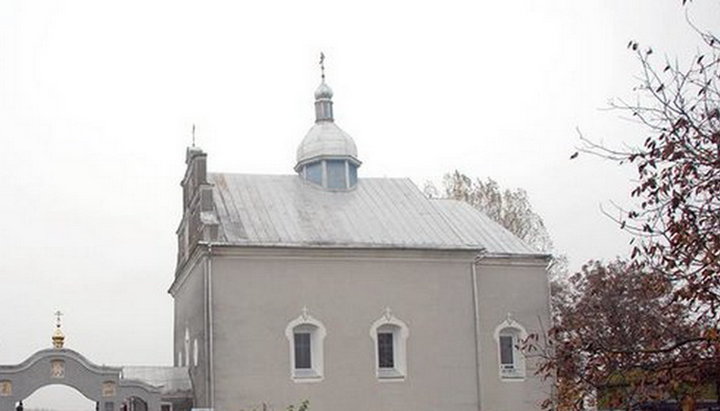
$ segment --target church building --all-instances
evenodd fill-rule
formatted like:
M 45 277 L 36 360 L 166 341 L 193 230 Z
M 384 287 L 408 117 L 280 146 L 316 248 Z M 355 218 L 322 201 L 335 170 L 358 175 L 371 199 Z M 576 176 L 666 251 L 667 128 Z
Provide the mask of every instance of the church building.
M 178 246 L 177 267 L 169 292 L 174 299 L 174 366 L 188 368 L 196 407 L 221 411 L 280 410 L 308 399 L 311 411 L 420 411 L 535 410 L 548 394 L 549 386 L 534 375 L 532 358 L 525 358 L 516 346 L 521 339 L 549 324 L 548 255 L 539 253 L 481 212 L 460 201 L 428 198 L 407 178 L 363 178 L 362 161 L 355 140 L 334 122 L 333 92 L 323 79 L 315 92 L 315 122 L 297 147 L 296 164 L 288 164 L 289 175 L 262 175 L 208 172 L 208 155 L 195 145 L 186 150 L 186 172 L 182 181 L 184 212 L 177 231 Z

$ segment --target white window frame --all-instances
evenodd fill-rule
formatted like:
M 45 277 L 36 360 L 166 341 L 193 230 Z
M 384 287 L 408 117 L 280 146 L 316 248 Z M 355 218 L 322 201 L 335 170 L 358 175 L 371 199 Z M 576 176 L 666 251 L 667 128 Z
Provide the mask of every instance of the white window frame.
M 518 347 L 522 340 L 526 339 L 528 334 L 524 327 L 519 323 L 513 319 L 509 314 L 507 319 L 496 327 L 494 333 L 494 337 L 497 349 L 497 360 L 499 376 L 502 381 L 523 381 L 526 376 L 526 371 L 525 356 Z M 501 349 L 500 336 L 512 337 L 512 349 L 513 365 L 502 364 L 501 357 Z
M 370 336 L 373 342 L 375 357 L 374 365 L 376 377 L 379 381 L 404 381 L 407 376 L 407 340 L 409 336 L 409 330 L 407 325 L 401 320 L 394 316 L 389 308 L 386 308 L 382 317 L 375 321 L 370 328 Z M 381 368 L 379 365 L 379 356 L 378 333 L 392 333 L 393 337 L 393 368 Z
M 299 383 L 321 381 L 324 377 L 324 340 L 327 334 L 325 326 L 318 320 L 308 314 L 307 308 L 303 308 L 301 315 L 290 322 L 285 329 L 285 335 L 289 342 L 290 374 L 292 381 Z M 296 332 L 310 332 L 311 358 L 311 368 L 307 369 L 295 369 L 295 341 L 294 336 Z

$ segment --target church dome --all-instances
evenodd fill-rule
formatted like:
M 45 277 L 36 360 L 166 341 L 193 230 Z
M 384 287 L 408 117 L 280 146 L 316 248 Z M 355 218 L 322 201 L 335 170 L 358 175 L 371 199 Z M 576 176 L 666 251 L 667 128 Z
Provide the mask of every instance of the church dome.
M 302 141 L 297 150 L 297 162 L 296 169 L 309 162 L 315 159 L 326 158 L 348 158 L 358 163 L 357 156 L 357 148 L 352 137 L 345 132 L 333 122 L 329 121 L 322 121 L 313 125 Z
M 60 327 L 60 326 L 59 322 L 52 336 L 53 347 L 57 349 L 59 349 L 63 348 L 65 339 L 65 336 Z
M 314 93 L 315 99 L 331 99 L 333 96 L 333 92 L 331 88 L 323 81 L 317 88 Z
M 316 119 L 314 124 L 307 133 L 297 149 L 297 162 L 294 169 L 303 179 L 326 189 L 336 191 L 353 189 L 357 183 L 357 170 L 361 163 L 358 159 L 357 148 L 353 139 L 334 123 L 333 108 L 333 90 L 325 83 L 324 64 L 324 54 L 321 53 L 320 63 L 322 72 L 321 81 L 314 94 Z

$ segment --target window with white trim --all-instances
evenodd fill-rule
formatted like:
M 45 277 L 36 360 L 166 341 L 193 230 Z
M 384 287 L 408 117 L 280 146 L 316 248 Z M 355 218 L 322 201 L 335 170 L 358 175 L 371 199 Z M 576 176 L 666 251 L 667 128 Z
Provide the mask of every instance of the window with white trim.
M 495 329 L 494 337 L 497 344 L 499 371 L 499 377 L 503 380 L 521 380 L 525 378 L 525 358 L 519 347 L 522 340 L 526 338 L 527 334 L 523 326 L 513 319 L 508 314 L 508 318 Z
M 286 328 L 285 334 L 289 342 L 290 358 L 290 367 L 291 379 L 296 382 L 313 382 L 322 380 L 324 371 L 323 344 L 326 333 L 325 327 L 321 322 L 309 315 L 307 309 L 303 308 L 302 313 L 299 317 L 291 321 Z
M 390 309 L 386 309 L 382 317 L 373 323 L 370 330 L 370 335 L 373 341 L 375 354 L 375 363 L 376 377 L 380 380 L 395 380 L 400 381 L 404 380 L 407 374 L 406 341 L 409 334 L 407 325 L 402 321 L 393 316 Z

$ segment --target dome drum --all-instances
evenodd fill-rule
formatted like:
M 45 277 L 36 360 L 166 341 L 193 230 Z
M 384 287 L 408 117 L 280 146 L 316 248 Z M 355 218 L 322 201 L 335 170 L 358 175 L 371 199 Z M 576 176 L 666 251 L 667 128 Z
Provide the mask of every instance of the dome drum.
M 339 158 L 320 158 L 299 166 L 297 170 L 301 177 L 306 180 L 319 186 L 332 191 L 342 191 L 352 189 L 357 185 L 357 171 L 358 163 L 355 159 Z
M 333 101 L 329 100 L 319 100 L 315 102 L 315 106 L 316 120 L 317 122 L 324 121 L 333 121 Z

